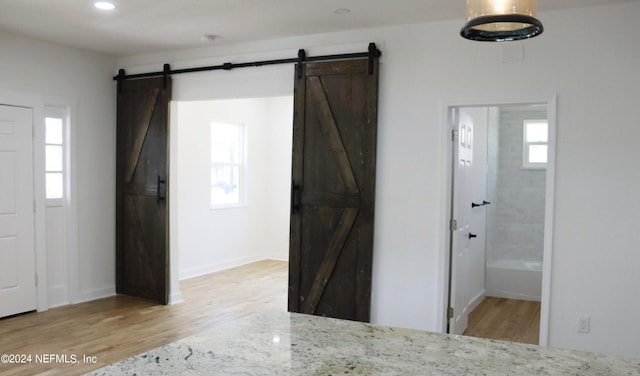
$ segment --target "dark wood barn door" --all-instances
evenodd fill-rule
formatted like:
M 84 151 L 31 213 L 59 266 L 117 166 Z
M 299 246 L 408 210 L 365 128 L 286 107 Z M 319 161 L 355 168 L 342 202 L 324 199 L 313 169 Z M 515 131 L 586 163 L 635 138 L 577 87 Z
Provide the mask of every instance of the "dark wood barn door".
M 118 293 L 136 296 L 153 300 L 164 304 L 168 303 L 169 260 L 168 249 L 168 106 L 171 94 L 171 81 L 169 77 L 123 81 L 120 85 L 117 102 L 117 116 L 116 257 L 116 289 Z
M 377 114 L 378 68 L 377 58 L 370 63 L 367 58 L 329 62 L 306 63 L 301 75 L 295 80 L 292 176 L 292 204 L 290 246 L 289 303 L 290 311 L 368 322 L 370 318 L 371 278 L 373 239 Z

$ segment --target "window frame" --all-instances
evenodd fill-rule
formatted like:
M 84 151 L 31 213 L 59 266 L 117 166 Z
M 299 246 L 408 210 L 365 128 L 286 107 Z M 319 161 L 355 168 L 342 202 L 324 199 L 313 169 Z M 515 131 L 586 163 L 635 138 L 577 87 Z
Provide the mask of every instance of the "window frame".
M 44 123 L 45 135 L 44 139 L 45 155 L 45 167 L 44 171 L 45 177 L 45 202 L 47 207 L 60 207 L 64 206 L 67 199 L 68 171 L 68 144 L 68 137 L 69 131 L 68 127 L 69 123 L 69 109 L 65 107 L 49 106 L 44 106 Z M 46 180 L 46 175 L 49 173 L 60 173 L 62 176 L 62 197 L 51 198 L 47 197 Z M 46 122 L 48 118 L 62 119 L 62 132 L 61 143 L 49 143 L 46 138 L 47 126 Z M 48 170 L 46 162 L 46 150 L 47 146 L 57 146 L 62 148 L 62 163 L 61 170 Z
M 549 138 L 549 123 L 547 119 L 525 119 L 523 122 L 523 139 L 522 162 L 522 169 L 527 170 L 543 170 L 547 168 L 549 151 L 548 152 Z M 536 123 L 542 123 L 546 124 L 547 137 L 546 141 L 528 141 L 527 136 L 527 128 L 529 124 L 534 124 Z M 547 148 L 547 158 L 546 162 L 530 162 L 529 159 L 530 154 L 529 151 L 531 146 L 537 146 L 535 145 L 546 146 Z
M 238 208 L 247 207 L 246 179 L 247 169 L 247 151 L 248 147 L 247 142 L 247 125 L 243 123 L 238 123 L 215 121 L 211 121 L 209 125 L 210 158 L 209 163 L 209 206 L 211 210 Z M 217 125 L 231 126 L 239 128 L 239 134 L 240 136 L 239 145 L 240 150 L 238 154 L 241 161 L 233 162 L 214 162 L 212 157 L 213 147 L 213 128 Z M 214 167 L 223 167 L 238 168 L 238 193 L 239 195 L 238 202 L 230 203 L 214 203 L 212 199 L 214 186 L 214 180 L 213 171 Z

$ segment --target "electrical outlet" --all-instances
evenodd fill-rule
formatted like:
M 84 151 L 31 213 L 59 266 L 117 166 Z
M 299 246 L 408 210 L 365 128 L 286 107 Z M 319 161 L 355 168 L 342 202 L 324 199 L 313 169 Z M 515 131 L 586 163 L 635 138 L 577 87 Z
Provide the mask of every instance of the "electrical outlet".
M 585 334 L 590 332 L 590 317 L 588 316 L 580 316 L 578 319 L 578 327 L 577 329 L 578 333 L 585 333 Z

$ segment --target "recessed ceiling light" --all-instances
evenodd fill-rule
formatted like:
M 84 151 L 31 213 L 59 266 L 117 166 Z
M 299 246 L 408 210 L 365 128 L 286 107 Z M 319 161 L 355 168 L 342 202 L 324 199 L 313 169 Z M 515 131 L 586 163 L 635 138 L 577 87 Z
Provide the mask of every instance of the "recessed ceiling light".
M 97 9 L 104 10 L 111 10 L 115 9 L 115 5 L 113 3 L 104 1 L 97 1 L 99 2 L 95 2 L 94 5 Z
M 334 10 L 334 13 L 339 15 L 343 15 L 351 13 L 351 10 L 347 8 L 342 8 Z
M 204 42 L 212 42 L 218 38 L 217 36 L 210 34 L 204 34 L 206 35 L 202 35 L 200 39 Z

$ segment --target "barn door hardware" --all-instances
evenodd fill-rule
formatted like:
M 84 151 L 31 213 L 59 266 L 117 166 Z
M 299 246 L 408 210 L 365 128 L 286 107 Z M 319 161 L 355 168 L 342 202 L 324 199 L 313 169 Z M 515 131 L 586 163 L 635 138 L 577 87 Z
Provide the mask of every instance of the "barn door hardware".
M 157 203 L 160 204 L 164 199 L 165 201 L 165 196 L 161 195 L 161 184 L 165 184 L 166 182 L 166 180 L 161 178 L 161 176 L 157 176 Z
M 165 89 L 166 91 L 168 78 L 170 74 L 170 65 L 168 64 L 164 64 L 163 67 L 163 89 Z
M 129 79 L 133 79 L 155 77 L 165 77 L 171 75 L 177 74 L 219 70 L 231 70 L 236 68 L 255 67 L 280 64 L 297 64 L 297 74 L 299 78 L 302 76 L 301 67 L 303 62 L 343 60 L 347 59 L 368 58 L 369 62 L 368 66 L 369 74 L 374 74 L 374 65 L 373 61 L 381 56 L 381 51 L 376 47 L 375 43 L 369 43 L 367 52 L 341 54 L 307 57 L 304 49 L 298 50 L 298 57 L 292 58 L 269 60 L 241 63 L 234 63 L 228 62 L 220 65 L 178 69 L 170 69 L 169 64 L 163 64 L 163 71 L 126 75 L 123 69 L 120 69 L 118 75 L 113 77 L 113 80 L 117 81 L 119 85 L 119 91 L 123 81 Z
M 294 182 L 292 180 L 291 195 L 291 214 L 294 214 L 298 212 L 301 206 L 301 197 L 300 186 Z

